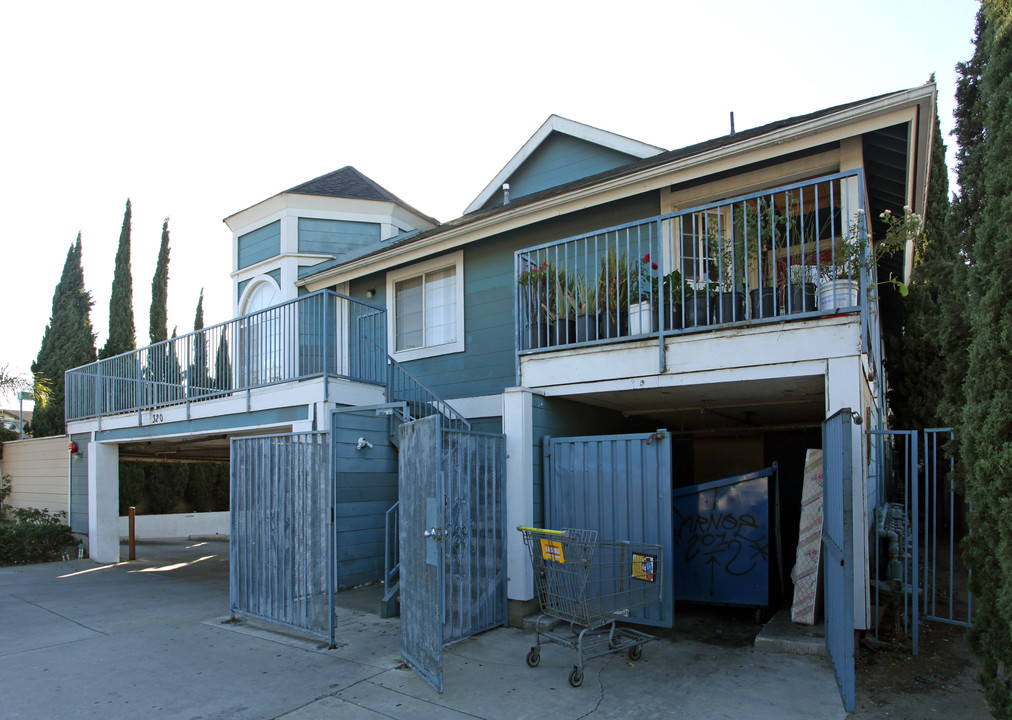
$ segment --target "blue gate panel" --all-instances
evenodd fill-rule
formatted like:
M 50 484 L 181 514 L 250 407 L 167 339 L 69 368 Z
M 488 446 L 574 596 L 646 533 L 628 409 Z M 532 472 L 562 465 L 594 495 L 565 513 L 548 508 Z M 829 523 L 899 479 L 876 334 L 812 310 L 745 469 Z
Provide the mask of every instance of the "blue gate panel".
M 671 543 L 671 436 L 661 429 L 655 433 L 587 437 L 545 438 L 545 466 L 547 470 L 545 488 L 546 523 L 550 529 L 579 529 L 596 531 L 601 541 L 631 541 L 665 547 L 662 597 L 660 603 L 633 611 L 628 618 L 632 622 L 663 627 L 673 627 Z
M 775 600 L 771 579 L 779 565 L 779 530 L 777 523 L 776 466 L 760 471 L 682 488 L 673 492 L 675 597 L 676 601 L 749 606 L 768 606 Z

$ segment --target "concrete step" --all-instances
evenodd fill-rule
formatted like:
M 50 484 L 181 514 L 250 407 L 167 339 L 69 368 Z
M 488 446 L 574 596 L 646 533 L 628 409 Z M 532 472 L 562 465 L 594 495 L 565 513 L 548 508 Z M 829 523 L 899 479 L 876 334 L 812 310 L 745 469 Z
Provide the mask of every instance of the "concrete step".
M 827 655 L 825 640 L 825 627 L 823 623 L 812 625 L 803 625 L 792 622 L 790 618 L 790 608 L 785 605 L 776 613 L 755 638 L 754 649 L 761 652 L 780 653 L 800 655 Z

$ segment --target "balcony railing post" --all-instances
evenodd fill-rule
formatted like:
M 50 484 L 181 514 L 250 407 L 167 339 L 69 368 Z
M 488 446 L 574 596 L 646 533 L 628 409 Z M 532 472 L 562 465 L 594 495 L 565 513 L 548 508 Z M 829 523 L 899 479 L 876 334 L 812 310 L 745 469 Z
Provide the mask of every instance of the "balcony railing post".
M 330 324 L 328 318 L 328 312 L 330 295 L 328 291 L 322 296 L 323 304 L 323 332 L 324 348 L 323 367 L 324 389 L 324 403 L 329 402 L 329 351 L 331 332 Z M 335 303 L 339 300 L 335 297 Z
M 103 414 L 102 393 L 102 361 L 98 360 L 96 363 L 96 377 L 95 392 L 96 396 L 95 400 L 96 408 L 96 413 L 98 420 L 98 429 L 101 430 L 101 419 Z
M 185 380 L 185 395 L 186 419 L 190 420 L 191 383 L 190 372 L 193 367 L 192 352 L 192 334 L 187 334 L 187 357 L 186 368 L 183 373 Z

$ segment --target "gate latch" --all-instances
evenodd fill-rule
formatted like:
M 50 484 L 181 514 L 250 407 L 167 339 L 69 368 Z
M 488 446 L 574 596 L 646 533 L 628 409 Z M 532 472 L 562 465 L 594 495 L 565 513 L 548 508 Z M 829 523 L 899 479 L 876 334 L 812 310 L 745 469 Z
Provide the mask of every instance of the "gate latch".
M 430 529 L 423 532 L 423 536 L 427 538 L 433 538 L 438 541 L 442 539 L 443 531 L 438 528 L 434 527 Z

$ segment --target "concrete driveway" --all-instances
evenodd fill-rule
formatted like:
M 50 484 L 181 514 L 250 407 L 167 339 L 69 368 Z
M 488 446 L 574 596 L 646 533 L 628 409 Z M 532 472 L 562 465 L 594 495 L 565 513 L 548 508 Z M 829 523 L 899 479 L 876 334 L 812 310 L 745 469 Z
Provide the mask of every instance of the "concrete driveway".
M 437 694 L 400 661 L 398 620 L 381 620 L 361 593 L 339 594 L 338 648 L 326 651 L 318 641 L 250 623 L 222 624 L 228 613 L 228 547 L 225 541 L 147 541 L 138 546 L 139 560 L 105 567 L 83 560 L 0 569 L 0 712 L 7 718 L 99 717 L 104 718 L 350 718 L 549 718 L 559 720 L 582 718 L 724 718 L 833 720 L 845 717 L 829 663 L 824 658 L 760 653 L 748 647 L 725 647 L 679 638 L 647 644 L 642 659 L 632 664 L 624 653 L 588 661 L 583 687 L 573 690 L 566 681 L 575 653 L 559 646 L 543 647 L 541 666 L 529 669 L 523 661 L 534 635 L 504 627 L 461 642 L 446 650 L 444 694 Z

